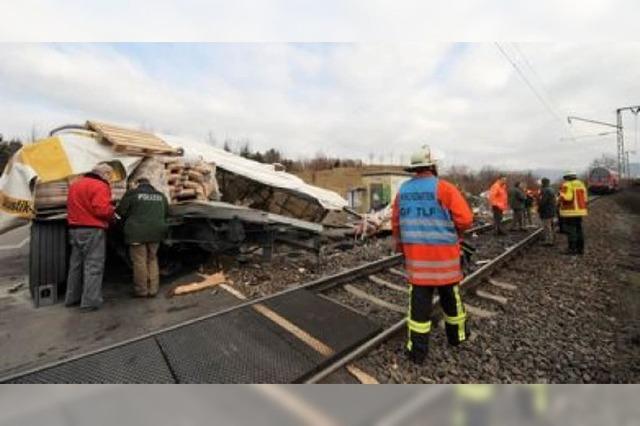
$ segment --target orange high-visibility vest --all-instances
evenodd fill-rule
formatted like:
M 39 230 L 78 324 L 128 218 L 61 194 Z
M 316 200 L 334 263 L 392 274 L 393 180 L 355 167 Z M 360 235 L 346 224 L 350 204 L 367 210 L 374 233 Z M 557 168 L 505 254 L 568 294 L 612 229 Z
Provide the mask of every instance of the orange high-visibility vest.
M 404 216 L 405 227 L 402 226 L 400 193 L 394 201 L 392 212 L 392 226 L 393 234 L 397 244 L 396 250 L 404 254 L 409 283 L 413 285 L 436 286 L 447 285 L 459 282 L 463 279 L 460 263 L 460 246 L 457 240 L 447 241 L 435 241 L 431 243 L 414 240 L 415 234 L 406 235 L 406 231 L 413 232 L 413 221 L 419 222 L 419 218 L 411 218 Z M 417 180 L 414 190 L 415 198 L 420 198 L 416 194 L 425 194 L 424 200 L 434 198 L 436 203 L 436 208 L 446 210 L 448 217 L 446 227 L 451 227 L 460 232 L 470 227 L 473 221 L 473 214 L 466 201 L 458 189 L 451 183 L 438 179 L 436 185 L 428 184 L 430 179 Z M 425 220 L 424 226 L 431 226 L 433 221 Z M 418 176 L 436 178 L 428 174 Z M 423 182 L 425 187 L 420 189 Z M 434 207 L 433 204 L 425 207 Z M 401 228 L 405 230 L 405 236 Z
M 501 211 L 505 211 L 508 207 L 508 194 L 506 184 L 498 180 L 491 187 L 489 193 L 489 200 L 492 207 L 494 206 L 499 208 Z

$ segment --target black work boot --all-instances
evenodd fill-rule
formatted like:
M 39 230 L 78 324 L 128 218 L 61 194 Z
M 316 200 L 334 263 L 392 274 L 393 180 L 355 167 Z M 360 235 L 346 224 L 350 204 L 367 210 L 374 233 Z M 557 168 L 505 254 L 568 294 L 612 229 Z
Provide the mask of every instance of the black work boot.
M 412 339 L 411 349 L 405 346 L 405 351 L 406 355 L 413 363 L 417 365 L 421 365 L 427 357 L 429 350 L 429 343 L 428 338 L 426 339 L 422 338 Z
M 422 365 L 427 357 L 428 350 L 420 350 L 412 349 L 414 350 L 407 351 L 407 356 L 411 362 L 412 362 L 416 365 Z
M 469 326 L 468 319 L 463 326 L 465 331 L 463 340 L 461 340 L 458 332 L 459 328 L 459 325 L 454 325 L 445 323 L 445 332 L 447 337 L 448 343 L 452 346 L 457 346 L 466 341 L 471 337 L 471 331 Z

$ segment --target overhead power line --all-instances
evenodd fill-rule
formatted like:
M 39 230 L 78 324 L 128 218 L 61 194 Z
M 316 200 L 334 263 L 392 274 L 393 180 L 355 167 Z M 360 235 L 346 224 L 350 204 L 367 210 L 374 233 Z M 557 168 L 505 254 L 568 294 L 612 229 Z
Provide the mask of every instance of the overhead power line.
M 542 89 L 548 100 L 550 105 L 556 110 L 560 110 L 560 108 L 557 108 L 557 105 L 553 97 L 550 92 L 547 88 L 539 74 L 528 59 L 528 58 L 524 51 L 519 47 L 517 43 L 510 43 L 515 52 L 521 57 L 522 61 L 526 66 L 529 70 L 538 84 Z M 560 116 L 564 116 L 563 112 L 562 110 Z
M 595 134 L 589 134 L 573 136 L 569 138 L 560 138 L 561 141 L 572 140 L 582 139 L 603 137 L 608 135 L 612 135 L 618 133 L 615 131 L 610 131 L 608 132 L 603 132 Z
M 495 42 L 496 47 L 507 60 L 513 67 L 523 81 L 536 97 L 547 111 L 556 119 L 562 124 L 563 128 L 565 127 L 564 120 L 560 116 L 554 109 L 547 100 L 544 99 L 544 98 L 527 77 L 525 74 L 515 61 L 503 48 L 498 42 Z

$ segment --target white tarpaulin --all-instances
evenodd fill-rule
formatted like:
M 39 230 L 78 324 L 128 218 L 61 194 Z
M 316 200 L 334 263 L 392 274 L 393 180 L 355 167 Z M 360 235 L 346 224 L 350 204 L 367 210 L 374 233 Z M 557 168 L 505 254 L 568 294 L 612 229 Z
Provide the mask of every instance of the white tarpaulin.
M 307 195 L 318 200 L 322 207 L 331 210 L 340 210 L 347 205 L 347 201 L 337 193 L 308 184 L 298 177 L 283 171 L 276 171 L 273 165 L 260 163 L 206 144 L 179 137 L 167 135 L 158 135 L 167 143 L 175 147 L 183 147 L 186 157 L 195 156 L 201 156 L 206 162 L 214 162 L 216 166 L 229 172 L 243 176 L 266 185 L 289 190 Z
M 97 163 L 108 161 L 116 161 L 120 162 L 127 174 L 134 170 L 142 158 L 115 153 L 108 145 L 101 144 L 88 134 L 78 133 L 61 134 L 24 146 L 14 155 L 0 178 L 0 234 L 22 224 L 24 220 L 32 218 L 34 213 L 34 195 L 32 189 L 37 178 L 37 182 L 51 182 L 90 171 Z

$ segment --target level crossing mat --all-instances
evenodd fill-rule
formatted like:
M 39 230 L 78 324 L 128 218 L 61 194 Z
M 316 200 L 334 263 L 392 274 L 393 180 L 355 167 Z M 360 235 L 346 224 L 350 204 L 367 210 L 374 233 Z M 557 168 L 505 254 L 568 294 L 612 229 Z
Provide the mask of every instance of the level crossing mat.
M 380 331 L 379 325 L 351 310 L 305 290 L 299 290 L 269 299 L 260 304 L 246 306 L 136 340 L 10 378 L 4 381 L 19 383 L 284 383 L 299 382 L 336 357 Z

